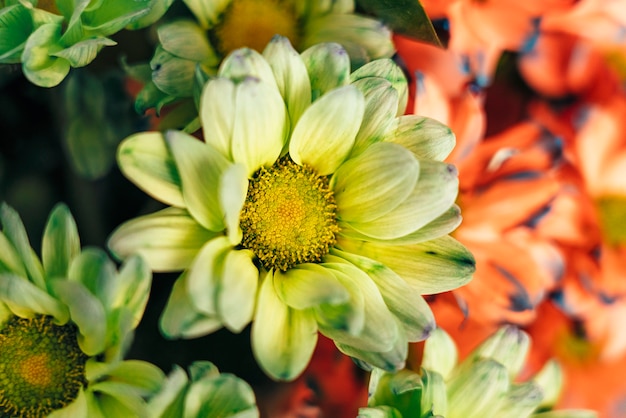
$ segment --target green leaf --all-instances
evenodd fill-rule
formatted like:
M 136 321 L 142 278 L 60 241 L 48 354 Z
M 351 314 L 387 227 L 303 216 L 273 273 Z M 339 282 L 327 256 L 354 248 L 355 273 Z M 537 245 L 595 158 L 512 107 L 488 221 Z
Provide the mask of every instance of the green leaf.
M 396 33 L 410 37 L 414 39 L 441 47 L 442 44 L 437 35 L 432 24 L 419 0 L 357 0 L 356 3 L 367 13 L 375 16 L 392 29 Z
M 94 38 L 82 40 L 67 48 L 50 54 L 52 56 L 63 58 L 67 60 L 72 67 L 83 67 L 90 63 L 94 60 L 101 49 L 105 46 L 112 46 L 117 44 L 116 42 L 104 37 L 94 37 Z
M 28 38 L 22 55 L 23 71 L 25 75 L 32 83 L 41 87 L 53 87 L 59 84 L 66 76 L 69 72 L 70 68 L 70 63 L 63 58 L 55 57 L 50 55 L 62 49 L 59 43 L 60 39 L 61 26 L 58 24 L 50 23 L 40 27 Z
M 33 21 L 28 10 L 23 5 L 14 5 L 0 10 L 0 63 L 15 63 L 20 62 L 20 55 L 24 45 L 28 37 L 34 29 Z

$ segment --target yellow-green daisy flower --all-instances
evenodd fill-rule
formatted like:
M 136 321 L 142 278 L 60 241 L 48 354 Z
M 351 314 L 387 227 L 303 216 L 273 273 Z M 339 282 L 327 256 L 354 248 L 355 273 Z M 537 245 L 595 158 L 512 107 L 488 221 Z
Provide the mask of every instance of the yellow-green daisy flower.
M 458 208 L 454 204 L 458 186 L 456 168 L 442 161 L 455 144 L 449 127 L 415 115 L 403 116 L 407 87 L 402 71 L 390 60 L 377 60 L 352 73 L 346 51 L 337 44 L 320 44 L 299 55 L 285 38 L 276 37 L 261 54 L 249 49 L 237 50 L 223 62 L 216 79 L 209 81 L 202 95 L 200 112 L 204 142 L 178 131 L 139 133 L 121 142 L 117 157 L 122 172 L 143 190 L 172 207 L 125 223 L 113 233 L 108 246 L 121 258 L 138 251 L 156 271 L 186 270 L 176 283 L 160 324 L 169 337 L 191 337 L 207 334 L 223 326 L 238 333 L 252 320 L 252 347 L 261 367 L 276 379 L 292 379 L 304 369 L 314 349 L 318 330 L 333 339 L 342 351 L 369 364 L 391 370 L 403 367 L 409 342 L 425 339 L 434 327 L 433 315 L 421 295 L 446 291 L 466 283 L 475 269 L 471 254 L 447 234 L 461 222 Z
M 199 361 L 193 363 L 189 368 L 189 378 L 184 370 L 177 366 L 173 370 L 169 375 L 160 392 L 150 399 L 149 406 L 149 417 L 156 418 L 258 418 L 259 414 L 254 393 L 249 384 L 234 375 L 227 373 L 220 373 L 216 366 L 206 361 Z
M 555 361 L 548 361 L 541 371 L 530 380 L 521 383 L 517 377 L 523 367 L 530 344 L 530 339 L 526 333 L 512 326 L 504 326 L 486 340 L 461 363 L 457 364 L 457 350 L 453 341 L 442 329 L 437 328 L 425 343 L 420 373 L 405 369 L 393 374 L 377 369 L 372 372 L 370 381 L 368 407 L 359 409 L 359 418 L 424 418 L 429 417 L 470 418 L 595 418 L 597 413 L 587 410 L 552 410 L 559 397 L 562 384 L 561 369 Z
M 48 417 L 52 418 L 77 417 L 101 418 L 108 417 L 144 417 L 146 410 L 145 397 L 159 390 L 164 377 L 160 369 L 143 361 L 122 359 L 145 307 L 151 283 L 151 273 L 140 257 L 130 257 L 117 273 L 113 263 L 103 251 L 91 248 L 81 251 L 76 226 L 66 206 L 60 204 L 52 211 L 43 236 L 41 260 L 34 254 L 19 216 L 4 203 L 0 209 L 0 219 L 3 228 L 0 239 L 0 417 Z
M 214 75 L 222 59 L 231 52 L 242 47 L 248 47 L 261 52 L 275 34 L 286 36 L 298 51 L 302 51 L 316 44 L 324 42 L 335 42 L 341 44 L 350 57 L 354 69 L 374 59 L 391 57 L 395 51 L 389 30 L 380 22 L 372 18 L 355 14 L 354 0 L 323 2 L 316 0 L 183 0 L 197 19 L 172 21 L 159 27 L 157 31 L 159 42 L 150 64 L 152 71 L 152 80 L 159 90 L 172 97 L 189 97 L 193 95 L 197 67 L 207 75 Z M 163 99 L 153 91 L 155 105 Z M 139 97 L 142 102 L 146 97 Z

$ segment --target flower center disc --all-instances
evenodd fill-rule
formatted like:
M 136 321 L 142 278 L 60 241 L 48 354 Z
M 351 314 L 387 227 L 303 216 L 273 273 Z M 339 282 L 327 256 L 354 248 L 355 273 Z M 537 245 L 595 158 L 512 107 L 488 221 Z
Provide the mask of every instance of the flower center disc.
M 246 199 L 242 211 L 240 224 L 243 234 L 242 245 L 253 251 L 265 268 L 285 271 L 297 264 L 311 262 L 319 262 L 336 241 L 336 234 L 339 230 L 336 218 L 334 196 L 329 186 L 327 178 L 318 176 L 311 167 L 298 165 L 287 157 L 280 160 L 269 169 L 261 168 L 254 176 L 250 183 Z
M 40 315 L 30 319 L 13 316 L 0 331 L 0 416 L 31 418 L 46 416 L 53 411 L 65 407 L 77 397 L 80 389 L 86 382 L 84 371 L 85 363 L 88 357 L 80 350 L 76 338 L 76 327 L 70 324 L 61 326 L 55 325 L 51 317 Z
M 286 37 L 296 46 L 298 35 L 298 22 L 295 16 L 293 3 L 279 0 L 233 0 L 223 16 L 222 20 L 216 27 L 214 33 L 217 38 L 219 50 L 224 56 L 236 49 L 243 47 L 248 47 L 261 52 L 274 35 L 279 34 Z

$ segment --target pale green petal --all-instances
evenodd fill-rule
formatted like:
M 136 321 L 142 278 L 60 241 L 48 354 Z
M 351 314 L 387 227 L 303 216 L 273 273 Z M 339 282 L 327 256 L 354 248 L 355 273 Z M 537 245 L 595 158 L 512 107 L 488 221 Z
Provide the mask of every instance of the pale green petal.
M 261 54 L 255 50 L 245 47 L 233 51 L 223 60 L 219 67 L 217 75 L 220 77 L 225 77 L 230 79 L 237 83 L 245 81 L 247 79 L 252 78 L 262 82 L 272 87 L 276 87 L 276 82 L 271 68 L 269 64 Z
M 258 417 L 259 413 L 256 404 L 255 394 L 249 384 L 233 375 L 225 373 L 215 377 L 200 379 L 192 384 L 187 393 L 185 407 L 184 418 L 231 418 Z
M 153 271 L 177 271 L 187 268 L 205 243 L 214 238 L 216 234 L 205 229 L 192 218 L 186 210 L 175 208 L 168 208 L 158 212 L 133 219 L 119 226 L 109 238 L 108 246 L 117 258 L 125 259 L 135 253 L 142 256 Z
M 90 356 L 94 356 L 102 352 L 105 348 L 107 329 L 107 317 L 103 306 L 99 299 L 80 283 L 72 281 L 56 279 L 50 282 L 49 285 L 57 298 L 67 305 L 69 309 L 71 320 L 77 325 L 79 332 L 77 338 L 79 346 L 84 353 Z
M 354 358 L 361 368 L 366 370 L 370 370 L 374 367 L 380 368 L 386 371 L 392 372 L 396 372 L 404 368 L 408 352 L 408 343 L 406 338 L 403 334 L 403 330 L 399 329 L 399 335 L 392 341 L 393 345 L 388 351 L 371 351 L 340 342 L 336 342 L 338 349 L 345 354 Z
M 395 51 L 391 37 L 391 32 L 382 23 L 377 20 L 353 14 L 330 14 L 314 19 L 307 24 L 304 38 L 301 42 L 303 48 L 323 42 L 337 42 L 344 47 L 353 63 L 353 68 L 357 68 L 373 59 L 391 57 Z
M 290 121 L 290 125 L 292 129 L 295 125 L 304 111 L 311 104 L 311 84 L 306 67 L 302 59 L 296 50 L 292 46 L 288 39 L 282 36 L 275 35 L 262 53 L 272 69 L 279 90 L 285 101 Z
M 224 259 L 229 250 L 232 246 L 226 237 L 217 237 L 204 245 L 193 262 L 188 271 L 187 282 L 187 291 L 195 309 L 207 315 L 214 315 L 218 312 L 216 307 L 218 292 L 221 286 L 222 279 L 221 275 L 223 266 Z
M 119 167 L 123 174 L 145 192 L 156 199 L 173 206 L 186 207 L 182 193 L 180 176 L 172 155 L 161 132 L 145 132 L 132 135 L 122 141 L 118 149 L 117 158 Z
M 49 53 L 50 57 L 58 57 L 68 61 L 71 67 L 77 68 L 86 66 L 92 62 L 103 47 L 117 45 L 117 42 L 105 37 L 99 36 L 83 40 L 72 45 L 67 48 L 54 52 Z
M 423 384 L 423 390 L 421 398 L 421 408 L 422 412 L 431 411 L 436 416 L 446 417 L 448 415 L 447 398 L 447 391 L 446 384 L 443 377 L 439 373 L 431 371 L 423 366 L 421 371 Z
M 219 181 L 222 174 L 229 164 L 228 160 L 209 145 L 202 142 L 196 138 L 178 131 L 168 131 L 165 135 L 168 146 L 176 163 L 180 175 L 182 192 L 186 207 L 191 215 L 203 226 L 207 229 L 218 232 L 224 229 L 223 215 L 219 205 Z
M 246 169 L 242 164 L 233 164 L 227 168 L 220 179 L 219 194 L 220 207 L 225 216 L 224 222 L 229 240 L 232 245 L 237 245 L 241 242 L 242 236 L 242 232 L 240 226 L 240 214 L 246 198 L 248 189 L 248 181 Z
M 61 409 L 56 410 L 47 415 L 46 418 L 67 418 L 86 417 L 88 416 L 87 407 L 87 403 L 85 393 L 83 389 L 80 389 L 76 399 L 67 406 Z
M 218 22 L 221 15 L 230 4 L 232 0 L 214 0 L 210 1 L 202 0 L 182 0 L 192 12 L 196 18 L 205 29 L 208 29 L 212 27 Z
M 448 379 L 452 373 L 458 361 L 458 351 L 454 341 L 442 328 L 436 328 L 425 342 L 424 347 L 421 368 L 441 375 L 444 379 Z
M 144 361 L 138 360 L 124 360 L 108 371 L 108 376 L 117 382 L 121 382 L 132 386 L 143 396 L 148 396 L 155 393 L 160 389 L 164 382 L 165 377 L 162 371 L 154 365 Z
M 475 261 L 472 255 L 465 247 L 449 236 L 445 236 L 437 239 L 418 244 L 408 245 L 389 245 L 378 243 L 360 241 L 338 237 L 337 247 L 348 252 L 361 255 L 381 262 L 401 276 L 413 288 L 422 295 L 439 293 L 457 288 L 469 282 L 475 269 Z
M 105 293 L 100 292 L 106 284 L 115 280 L 116 272 L 115 264 L 110 260 L 104 251 L 98 248 L 88 248 L 74 258 L 69 266 L 66 277 L 70 280 L 80 283 L 102 302 L 103 305 L 106 309 L 106 302 L 109 296 Z
M 87 412 L 86 416 L 90 418 L 108 418 L 108 416 L 104 415 L 98 400 L 100 396 L 96 396 L 88 387 L 85 391 L 85 395 L 87 406 Z
M 98 294 L 102 294 L 107 295 L 105 306 L 110 310 L 123 308 L 127 309 L 131 312 L 133 319 L 133 327 L 137 326 L 142 317 L 149 297 L 152 281 L 152 274 L 147 264 L 141 256 L 131 256 L 123 263 L 118 274 L 113 279 L 106 283 L 102 283 Z
M 145 416 L 146 407 L 146 403 L 137 392 L 133 386 L 113 381 L 104 381 L 93 384 L 90 388 L 97 396 L 99 406 L 106 417 L 122 417 Z
M 526 382 L 521 384 L 513 384 L 504 398 L 500 403 L 495 411 L 497 418 L 511 418 L 530 417 L 540 404 L 543 396 L 543 391 L 538 385 L 533 382 Z
M 280 299 L 291 308 L 298 309 L 303 309 L 315 307 L 321 304 L 328 304 L 333 305 L 348 302 L 351 296 L 346 289 L 337 279 L 332 272 L 317 264 L 301 264 L 284 272 L 278 272 L 274 273 L 274 282 L 275 290 Z
M 311 88 L 312 100 L 316 100 L 326 93 L 339 87 L 347 85 L 350 80 L 350 58 L 348 54 L 342 46 L 336 43 L 315 44 L 301 53 L 301 57 L 306 67 L 310 78 Z
M 495 360 L 504 366 L 509 373 L 510 380 L 514 380 L 521 371 L 525 363 L 526 358 L 530 348 L 530 338 L 528 334 L 516 327 L 511 325 L 502 327 L 483 342 L 478 348 L 474 349 L 468 358 L 461 365 L 472 361 L 477 358 L 487 358 Z
M 148 406 L 148 417 L 168 417 L 172 414 L 176 417 L 181 417 L 183 413 L 185 389 L 189 380 L 184 370 L 177 365 L 174 365 L 172 371 L 168 374 L 166 379 L 160 390 L 157 394 L 150 398 Z M 170 415 L 162 415 L 167 411 Z
M 379 218 L 366 222 L 357 223 L 351 221 L 350 226 L 361 233 L 374 238 L 390 240 L 402 237 L 418 230 L 446 212 L 454 204 L 458 191 L 458 180 L 456 168 L 451 165 L 434 161 L 419 161 L 420 170 L 419 179 L 415 187 L 404 201 L 392 210 Z
M 256 310 L 251 332 L 252 347 L 254 355 L 261 368 L 271 377 L 277 380 L 293 380 L 302 373 L 308 364 L 313 353 L 317 340 L 317 325 L 313 313 L 309 310 L 298 310 L 290 308 L 281 301 L 274 289 L 272 273 L 269 273 L 261 283 Z
M 217 316 L 207 316 L 195 310 L 187 292 L 186 273 L 184 273 L 174 284 L 167 303 L 162 313 L 160 320 L 160 330 L 167 338 L 195 338 L 209 334 L 221 328 L 222 324 Z
M 233 332 L 238 333 L 252 320 L 254 311 L 256 294 L 259 278 L 259 272 L 253 261 L 254 255 L 250 250 L 234 250 L 227 253 L 223 263 L 223 269 L 220 288 L 217 294 L 217 311 L 226 328 Z
M 284 102 L 277 88 L 269 84 L 250 78 L 245 80 L 236 87 L 235 117 L 231 145 L 231 153 L 234 162 L 241 163 L 245 166 L 249 177 L 262 166 L 270 166 L 277 160 L 283 148 L 285 142 L 287 118 Z
M 27 277 L 27 273 L 24 266 L 23 262 L 13 244 L 9 241 L 5 235 L 0 232 L 0 272 L 11 272 L 23 277 Z
M 482 360 L 477 362 L 465 373 L 455 375 L 448 384 L 448 414 L 445 418 L 483 418 L 491 415 L 494 411 L 494 406 L 505 397 L 509 387 L 509 377 L 506 368 L 494 360 Z
M 544 395 L 539 409 L 548 409 L 553 407 L 557 402 L 563 388 L 563 382 L 564 378 L 562 369 L 557 361 L 553 359 L 547 361 L 539 372 L 531 379 L 542 388 Z
M 291 158 L 298 164 L 309 164 L 316 170 L 319 175 L 327 175 L 332 173 L 337 169 L 350 153 L 362 121 L 364 110 L 364 97 L 354 86 L 344 86 L 328 93 L 311 105 L 303 114 L 293 132 L 289 148 Z
M 357 418 L 403 418 L 402 414 L 396 409 L 389 406 L 378 406 L 374 407 L 365 407 L 359 408 Z
M 435 320 L 432 312 L 425 300 L 400 277 L 386 266 L 374 260 L 340 251 L 335 249 L 332 253 L 353 264 L 368 275 L 374 282 L 380 291 L 384 301 L 387 306 L 400 322 L 405 331 L 408 341 L 412 342 L 421 341 L 427 338 L 435 327 Z
M 31 247 L 25 228 L 19 215 L 15 210 L 5 203 L 0 204 L 0 220 L 2 224 L 4 234 L 7 239 L 15 249 L 23 264 L 30 280 L 36 285 L 42 289 L 46 289 L 44 277 L 44 272 L 41 263 Z
M 66 59 L 49 56 L 49 52 L 62 49 L 59 43 L 60 41 L 61 25 L 56 23 L 48 23 L 39 27 L 28 37 L 21 57 L 23 73 L 29 81 L 38 86 L 43 87 L 54 87 L 61 83 L 70 71 L 70 64 Z
M 376 59 L 355 70 L 351 75 L 351 82 L 355 82 L 359 80 L 374 77 L 382 78 L 388 81 L 398 93 L 398 98 L 396 114 L 399 116 L 404 114 L 408 99 L 408 83 L 403 71 L 392 59 Z
M 406 245 L 415 244 L 431 240 L 448 234 L 455 230 L 460 224 L 462 219 L 460 208 L 456 205 L 452 205 L 449 209 L 437 218 L 421 228 L 409 234 L 393 239 L 387 240 L 379 239 L 366 235 L 355 230 L 348 224 L 343 224 L 340 233 L 341 236 L 355 240 L 359 240 L 379 242 L 384 244 L 397 245 Z
M 395 120 L 398 104 L 398 93 L 388 81 L 384 79 L 376 77 L 371 77 L 358 80 L 352 83 L 357 88 L 363 93 L 365 100 L 365 110 L 362 124 L 356 138 L 352 156 L 357 155 L 362 152 L 370 145 L 382 140 L 392 124 Z
M 335 199 L 337 206 L 337 213 L 339 220 L 350 224 L 358 222 L 367 222 L 383 216 L 405 201 L 415 187 L 419 177 L 420 165 L 413 155 L 401 146 L 384 143 L 379 143 L 371 146 L 363 153 L 347 161 L 339 167 L 333 176 L 330 183 L 335 193 Z
M 351 264 L 347 264 L 343 259 L 336 259 L 332 256 L 326 256 L 324 260 L 334 262 L 324 262 L 323 266 L 334 271 L 336 276 L 351 294 L 359 291 L 363 298 L 364 308 L 364 317 L 363 326 L 356 335 L 351 330 L 332 328 L 320 325 L 320 330 L 327 336 L 333 339 L 336 343 L 353 347 L 360 350 L 376 352 L 385 352 L 392 350 L 398 338 L 399 330 L 398 322 L 386 305 L 380 291 L 373 280 L 363 271 Z M 404 339 L 405 345 L 408 340 Z
M 47 222 L 42 241 L 42 260 L 47 279 L 66 276 L 71 260 L 80 253 L 80 241 L 77 230 L 76 224 L 67 206 L 59 203 L 52 211 Z
M 49 315 L 54 317 L 60 323 L 65 323 L 69 318 L 69 312 L 65 306 L 46 292 L 24 278 L 11 274 L 10 273 L 0 274 L 0 301 L 4 302 L 11 311 L 15 314 L 24 317 L 31 317 L 36 313 Z
M 415 115 L 405 115 L 396 119 L 394 123 L 385 136 L 384 141 L 400 144 L 411 151 L 419 159 L 435 160 L 442 161 L 450 154 L 456 143 L 456 137 L 450 128 L 436 120 L 427 117 Z
M 209 43 L 207 35 L 205 31 L 193 21 L 183 20 L 179 20 L 161 25 L 157 29 L 157 35 L 162 47 L 170 53 L 182 58 L 198 62 L 205 62 L 212 65 L 217 65 L 219 62 L 215 52 Z
M 176 97 L 191 97 L 193 94 L 195 70 L 198 64 L 197 62 L 179 57 L 165 50 L 159 44 L 150 62 L 150 67 L 152 70 L 152 81 L 160 90 L 168 95 Z
M 209 144 L 227 158 L 232 159 L 230 152 L 230 144 L 235 117 L 235 85 L 231 80 L 220 77 L 209 81 L 205 86 L 201 95 L 199 115 L 202 122 L 203 135 L 205 142 Z

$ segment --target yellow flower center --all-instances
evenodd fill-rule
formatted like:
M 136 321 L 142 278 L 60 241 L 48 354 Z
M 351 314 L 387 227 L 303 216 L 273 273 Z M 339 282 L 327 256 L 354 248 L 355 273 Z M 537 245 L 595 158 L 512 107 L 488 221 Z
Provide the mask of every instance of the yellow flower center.
M 279 0 L 233 0 L 224 14 L 220 23 L 215 27 L 214 32 L 220 52 L 225 55 L 234 50 L 243 47 L 248 47 L 261 52 L 274 35 L 278 34 L 287 37 L 295 46 L 298 39 L 298 29 L 299 23 L 296 17 L 292 2 Z
M 39 315 L 32 318 L 11 317 L 0 332 L 0 416 L 6 416 L 28 418 L 43 417 L 55 410 L 63 408 L 72 402 L 78 395 L 80 388 L 86 384 L 84 370 L 87 357 L 79 348 L 76 337 L 76 327 L 70 324 L 59 326 L 54 324 L 51 317 Z
M 285 271 L 299 263 L 319 262 L 335 242 L 339 228 L 336 218 L 336 204 L 327 178 L 320 176 L 308 165 L 301 166 L 285 157 L 269 168 L 261 168 L 254 176 L 250 184 L 242 211 L 240 224 L 243 234 L 242 245 L 253 251 L 265 268 Z
M 616 196 L 606 196 L 599 198 L 596 202 L 599 213 L 600 220 L 600 224 L 604 238 L 609 244 L 616 245 L 622 245 L 626 244 L 626 228 L 623 227 L 626 225 L 626 196 Z

